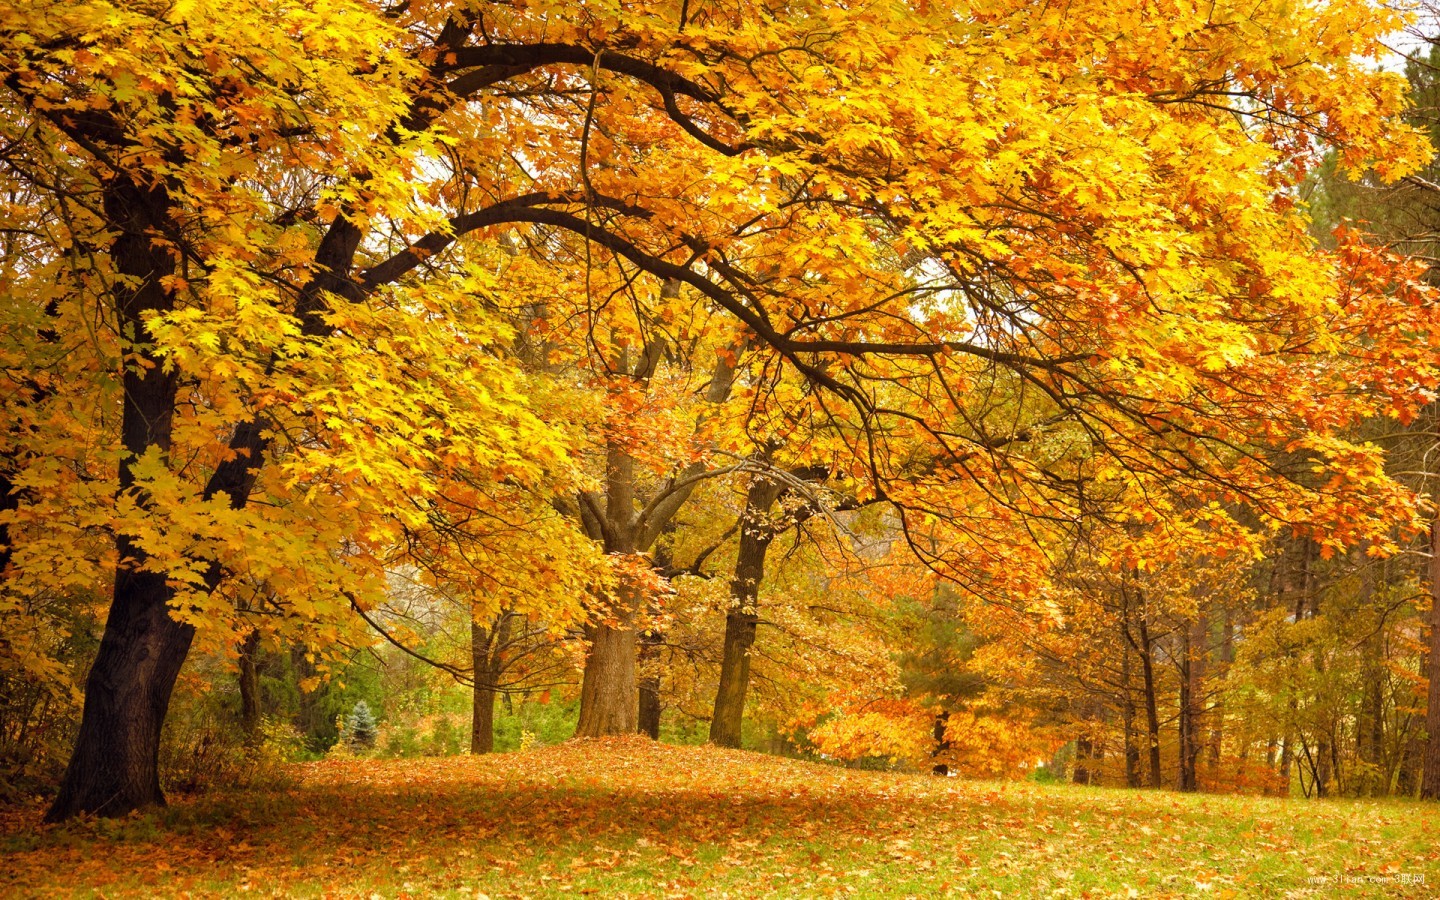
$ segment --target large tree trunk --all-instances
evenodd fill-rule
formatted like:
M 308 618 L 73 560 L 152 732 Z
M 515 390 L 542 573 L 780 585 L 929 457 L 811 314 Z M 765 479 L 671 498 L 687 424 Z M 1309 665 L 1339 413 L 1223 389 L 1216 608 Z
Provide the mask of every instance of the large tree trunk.
M 753 611 L 746 611 L 743 607 L 732 609 L 727 613 L 720 675 L 710 728 L 709 741 L 717 746 L 737 748 L 741 746 L 744 710 L 750 677 L 750 651 L 755 639 L 758 617 Z
M 1427 736 L 1420 790 L 1421 798 L 1440 801 L 1440 512 L 1430 527 L 1430 545 L 1431 557 L 1429 567 L 1431 601 L 1430 632 L 1427 672 L 1429 680 L 1426 726 Z
M 758 618 L 756 609 L 768 549 L 775 536 L 775 531 L 768 519 L 768 512 L 781 493 L 780 485 L 758 478 L 750 484 L 741 527 L 734 576 L 730 584 L 730 608 L 727 615 L 719 683 L 710 727 L 710 742 L 721 747 L 740 747 L 744 711 L 750 678 L 750 653 L 755 640 Z
M 171 592 L 166 574 L 140 571 L 148 555 L 123 534 L 116 539 L 118 560 L 113 595 L 102 641 L 89 677 L 76 746 L 46 820 L 57 821 L 85 812 L 116 816 L 147 805 L 164 803 L 158 776 L 159 737 L 175 681 L 193 640 L 193 628 L 170 617 Z M 180 231 L 170 215 L 169 194 L 162 183 L 142 187 L 122 174 L 105 186 L 102 202 L 107 219 L 119 233 L 110 251 L 116 270 L 127 278 L 113 290 L 121 332 L 136 342 L 130 350 L 141 362 L 127 367 L 122 378 L 120 492 L 134 488 L 133 461 L 152 450 L 168 455 L 178 380 L 146 343 L 145 317 L 173 309 L 174 299 L 164 279 L 175 274 L 174 251 L 162 241 Z M 331 223 L 316 252 L 317 275 L 302 289 L 295 311 L 303 335 L 318 336 L 328 331 L 323 314 L 327 293 L 356 296 L 348 277 L 362 233 L 341 216 Z M 230 441 L 231 456 L 213 471 L 202 495 L 206 501 L 224 496 L 235 510 L 246 505 L 268 445 L 265 421 L 254 419 L 237 424 Z M 218 564 L 210 566 L 204 587 L 212 592 L 223 578 Z M 142 492 L 136 500 L 142 506 L 149 502 Z
M 632 614 L 616 624 L 601 623 L 587 628 L 590 645 L 582 682 L 580 718 L 576 730 L 576 737 L 592 737 L 633 734 L 637 732 L 638 718 L 638 694 L 636 678 L 637 643 Z
M 165 573 L 140 570 L 149 556 L 125 534 L 116 540 L 118 559 L 112 602 L 97 657 L 88 677 L 80 730 L 57 797 L 45 818 L 56 822 L 84 812 L 116 817 L 145 806 L 164 803 L 158 772 L 159 739 L 173 688 L 193 638 L 193 628 L 176 621 L 170 614 L 171 589 Z M 124 370 L 121 436 L 124 453 L 118 474 L 121 493 L 135 489 L 133 461 L 150 451 L 169 453 L 178 375 L 165 367 L 146 342 L 145 316 L 173 309 L 174 299 L 162 280 L 175 273 L 171 251 L 157 241 L 171 230 L 168 193 L 162 186 L 141 187 L 122 175 L 106 186 L 102 202 L 108 219 L 120 232 L 110 251 L 117 271 L 127 279 L 113 290 L 121 330 L 135 342 L 130 350 L 141 358 Z M 141 492 L 136 500 L 144 507 L 150 500 Z
M 472 725 L 472 737 L 470 749 L 471 754 L 490 754 L 494 748 L 494 720 L 497 691 L 486 683 L 484 679 L 477 679 L 473 686 Z
M 470 750 L 472 754 L 492 753 L 494 744 L 494 712 L 497 693 L 495 679 L 492 674 L 492 645 L 495 635 L 491 629 L 481 625 L 472 618 L 470 625 L 471 635 L 472 689 L 472 736 Z

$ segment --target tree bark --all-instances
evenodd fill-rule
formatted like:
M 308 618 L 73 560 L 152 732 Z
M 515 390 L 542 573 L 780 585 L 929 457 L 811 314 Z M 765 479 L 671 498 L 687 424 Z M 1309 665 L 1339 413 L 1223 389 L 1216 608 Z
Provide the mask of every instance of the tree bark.
M 99 651 L 88 677 L 80 730 L 57 797 L 46 816 L 47 821 L 61 821 L 82 812 L 116 817 L 141 807 L 164 804 L 158 773 L 160 735 L 174 684 L 193 639 L 193 628 L 172 618 L 170 608 L 173 593 L 165 573 L 142 570 L 148 554 L 124 533 L 116 539 L 118 558 L 111 605 Z M 176 271 L 170 249 L 157 243 L 161 235 L 173 232 L 168 192 L 162 185 L 141 186 L 122 174 L 105 186 L 102 201 L 107 219 L 120 231 L 109 251 L 117 271 L 126 279 L 113 290 L 120 328 L 141 362 L 127 365 L 122 377 L 123 393 L 119 490 L 123 493 L 135 489 L 134 462 L 149 451 L 169 454 L 178 378 L 173 368 L 168 372 L 147 341 L 144 317 L 173 310 L 174 298 L 162 281 Z M 136 501 L 143 507 L 150 502 L 142 491 Z
M 1136 711 L 1131 685 L 1131 671 L 1130 648 L 1126 645 L 1122 645 L 1122 666 L 1121 673 L 1123 694 L 1121 707 L 1124 743 L 1124 761 L 1126 785 L 1131 788 L 1136 788 L 1141 786 L 1140 755 L 1135 725 Z
M 1201 721 L 1202 689 L 1202 663 L 1200 655 L 1206 630 L 1203 619 L 1199 618 L 1182 633 L 1179 716 L 1179 762 L 1177 788 L 1184 793 L 1198 791 L 1198 763 L 1201 747 L 1199 731 Z
M 1429 682 L 1426 721 L 1426 742 L 1421 781 L 1420 796 L 1425 799 L 1440 800 L 1440 512 L 1431 524 L 1429 574 L 1432 608 L 1430 618 L 1430 634 L 1427 671 Z
M 603 622 L 586 628 L 590 646 L 582 682 L 580 715 L 576 731 L 576 737 L 593 737 L 635 734 L 638 726 L 638 702 L 636 676 L 637 645 L 632 610 L 628 616 L 621 613 L 621 618 L 614 624 Z M 635 600 L 628 590 L 621 590 L 618 601 L 633 604 Z
M 710 742 L 718 746 L 738 748 L 741 744 L 744 709 L 750 678 L 751 649 L 755 640 L 758 618 L 756 609 L 768 549 L 775 536 L 775 531 L 768 519 L 768 512 L 780 495 L 781 488 L 773 482 L 757 478 L 749 486 L 740 534 L 734 576 L 730 584 L 730 608 L 727 613 L 720 675 L 710 728 Z
M 1072 775 L 1072 783 L 1077 784 L 1089 785 L 1092 781 L 1092 773 L 1089 764 L 1093 751 L 1093 740 L 1086 736 L 1076 739 L 1075 764 Z
M 1151 788 L 1161 788 L 1162 777 L 1161 772 L 1160 733 L 1153 656 L 1153 647 L 1146 617 L 1142 616 L 1139 623 L 1140 641 L 1139 649 L 1141 658 L 1145 709 L 1146 713 L 1149 762 L 1148 783 Z
M 1211 693 L 1222 698 L 1226 690 L 1225 686 L 1234 660 L 1234 644 L 1235 626 L 1233 613 L 1229 610 L 1225 610 L 1223 619 L 1219 660 L 1219 667 L 1214 674 L 1220 681 L 1220 687 Z M 1225 712 L 1223 699 L 1217 698 L 1209 710 L 1208 735 L 1207 745 L 1209 765 L 1212 771 L 1218 774 L 1223 749 Z
M 472 736 L 470 750 L 472 754 L 492 753 L 494 746 L 494 723 L 495 705 L 504 668 L 505 645 L 508 640 L 511 617 L 510 613 L 501 613 L 488 628 L 471 619 L 472 690 Z
M 642 678 L 639 683 L 638 732 L 656 741 L 659 737 L 662 709 L 660 675 L 650 674 Z M 639 636 L 640 646 L 639 655 L 642 669 L 657 656 L 658 648 L 663 639 L 661 635 L 654 631 L 647 631 Z
M 940 711 L 936 716 L 933 727 L 933 737 L 935 744 L 931 757 L 938 757 L 943 760 L 933 765 L 932 774 L 938 776 L 949 776 L 949 767 L 947 762 L 943 761 L 951 748 L 951 742 L 948 737 L 948 723 L 950 715 L 949 711 Z
M 251 631 L 240 645 L 238 658 L 239 670 L 238 675 L 241 703 L 241 724 L 248 743 L 254 744 L 260 739 L 259 728 L 261 713 L 261 704 L 258 669 L 258 655 L 261 635 L 258 629 Z

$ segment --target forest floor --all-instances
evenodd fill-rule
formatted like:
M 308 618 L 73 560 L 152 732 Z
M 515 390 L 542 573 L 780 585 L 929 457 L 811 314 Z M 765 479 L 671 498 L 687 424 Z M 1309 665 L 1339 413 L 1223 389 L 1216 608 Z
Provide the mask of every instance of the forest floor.
M 576 894 L 603 897 L 871 897 L 1440 896 L 1440 807 L 1412 802 L 1307 801 L 989 782 L 855 771 L 737 751 L 658 745 L 639 738 L 580 742 L 502 755 L 401 760 L 333 760 L 293 766 L 289 785 L 234 794 L 211 794 L 131 819 L 39 826 L 40 806 L 0 813 L 0 896 L 279 896 L 503 898 Z

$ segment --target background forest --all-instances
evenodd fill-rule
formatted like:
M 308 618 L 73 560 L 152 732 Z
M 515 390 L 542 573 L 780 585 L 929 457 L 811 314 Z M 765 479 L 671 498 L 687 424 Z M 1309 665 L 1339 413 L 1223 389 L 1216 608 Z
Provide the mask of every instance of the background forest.
M 0 800 L 47 799 L 50 819 L 121 814 L 181 795 L 280 779 L 292 760 L 480 754 L 625 733 L 873 768 L 1128 787 L 1312 797 L 1440 796 L 1440 518 L 1440 307 L 1433 274 L 1440 228 L 1440 58 L 1428 18 L 1363 2 L 1139 5 L 930 4 L 494 3 L 27 3 L 3 5 L 0 52 Z M 1401 75 L 1378 65 L 1398 33 L 1418 48 Z

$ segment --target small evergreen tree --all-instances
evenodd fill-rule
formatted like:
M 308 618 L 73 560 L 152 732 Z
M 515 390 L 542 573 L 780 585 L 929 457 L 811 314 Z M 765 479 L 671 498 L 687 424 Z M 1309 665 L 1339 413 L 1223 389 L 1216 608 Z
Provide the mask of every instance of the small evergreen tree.
M 363 700 L 358 700 L 351 714 L 346 718 L 344 736 L 347 743 L 353 749 L 369 749 L 375 747 L 377 735 L 377 722 L 367 703 Z

